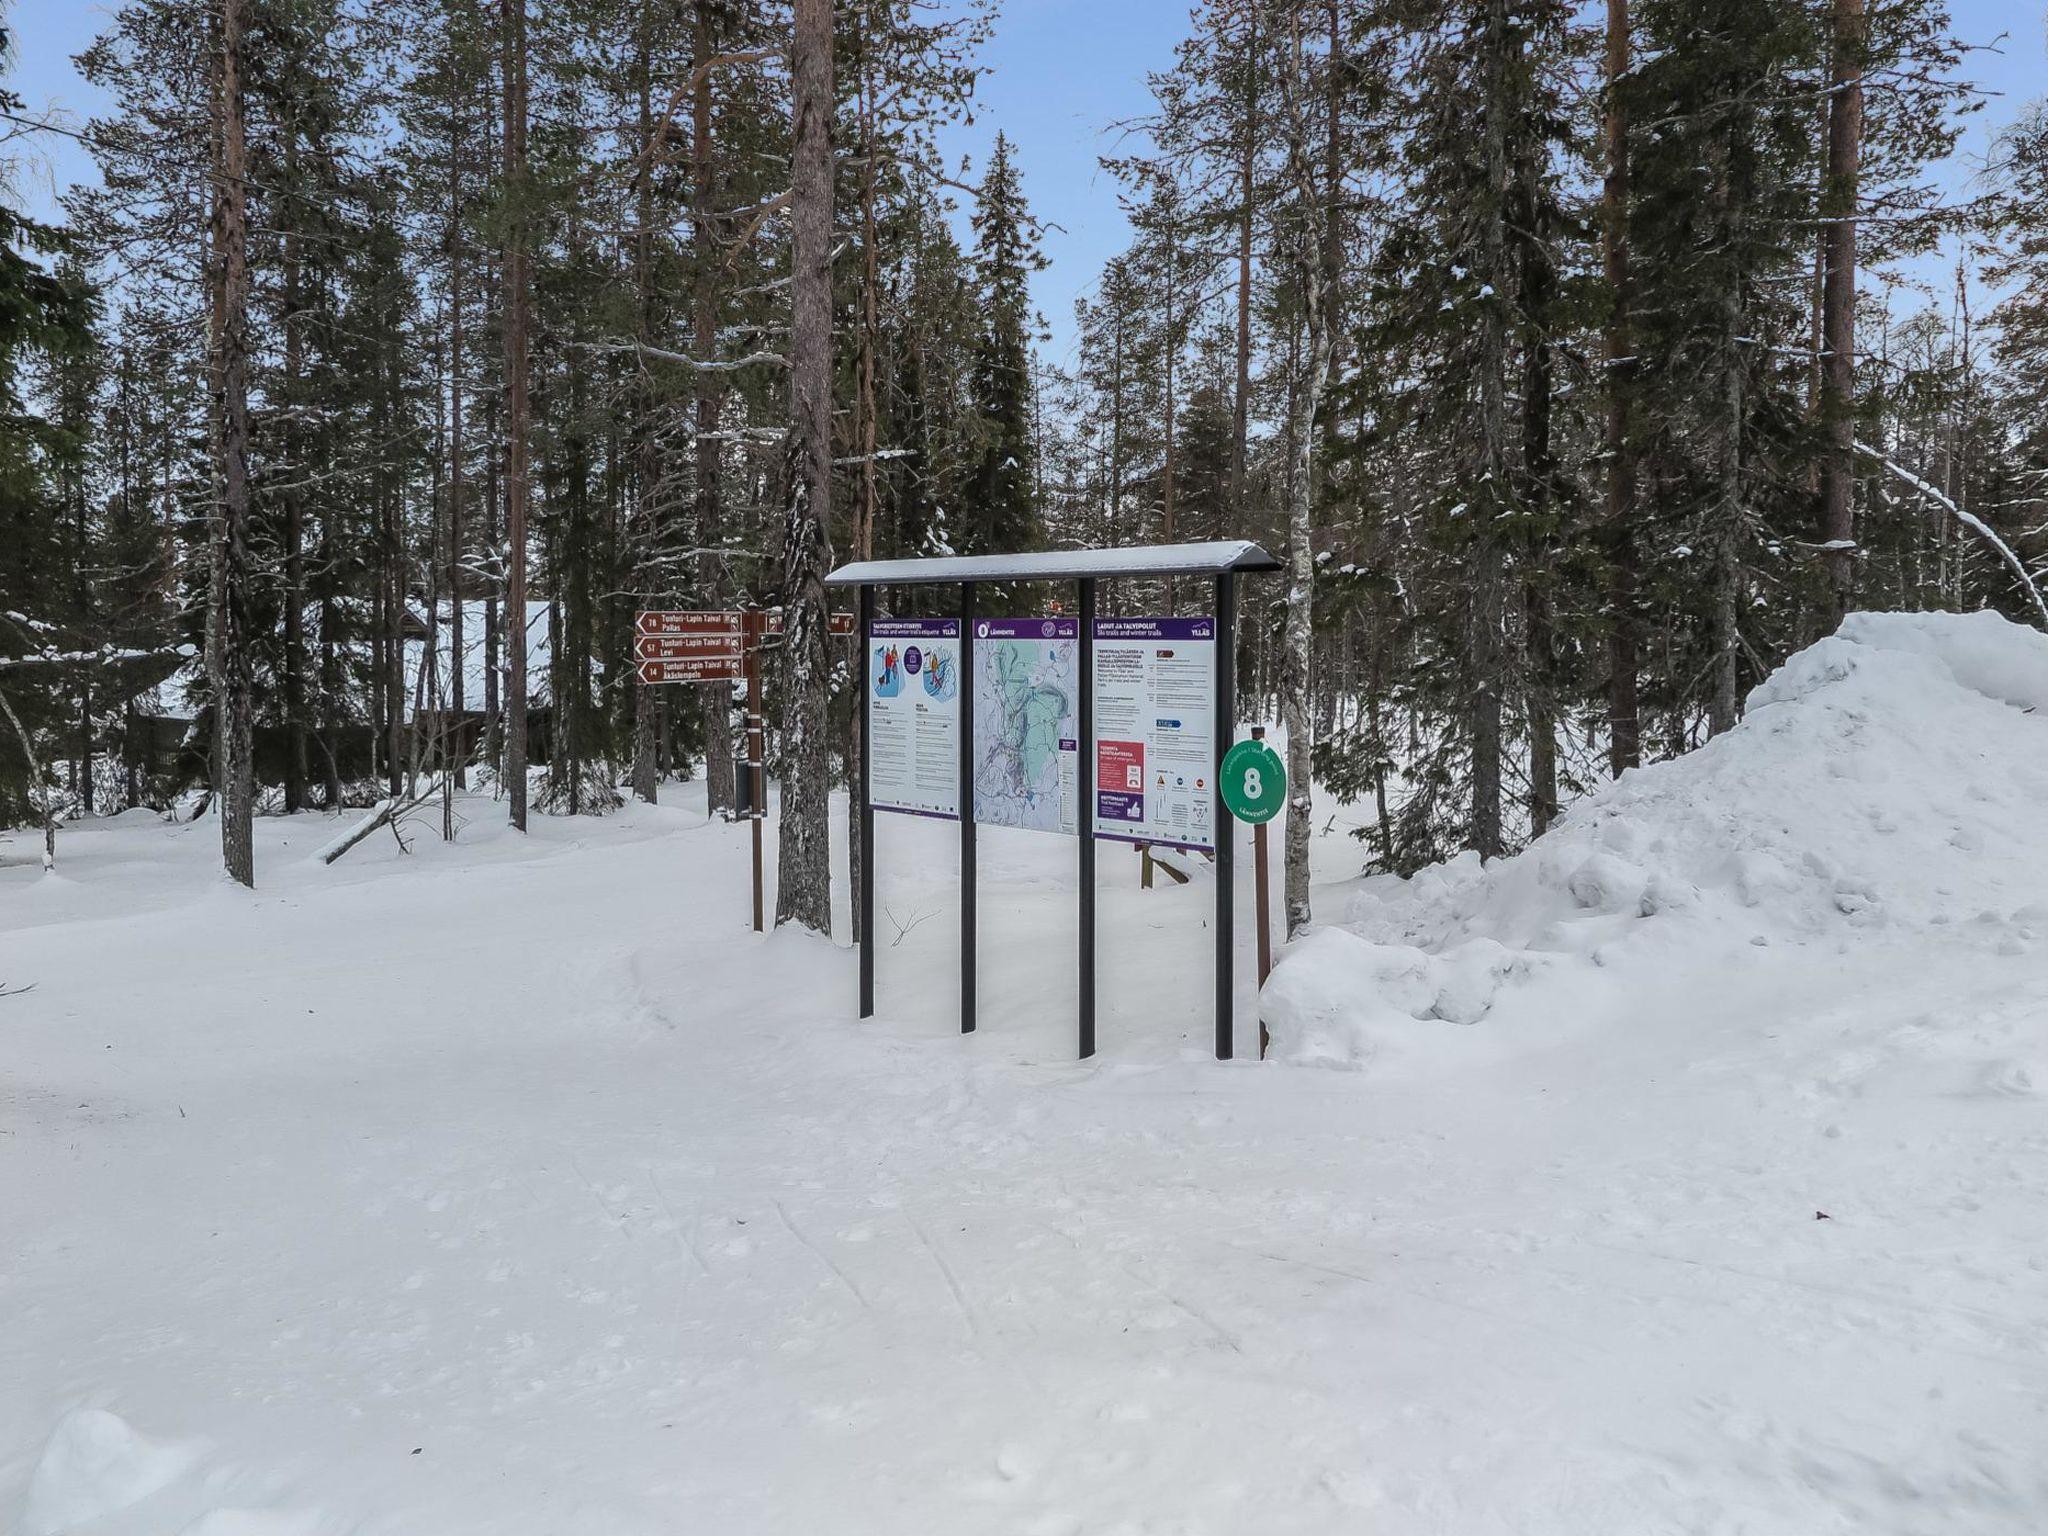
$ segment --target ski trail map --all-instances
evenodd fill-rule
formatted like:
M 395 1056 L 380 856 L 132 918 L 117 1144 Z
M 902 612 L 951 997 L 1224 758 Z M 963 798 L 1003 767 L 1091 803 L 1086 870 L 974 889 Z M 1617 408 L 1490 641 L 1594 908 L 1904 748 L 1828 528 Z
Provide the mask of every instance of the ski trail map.
M 974 711 L 974 816 L 982 824 L 1071 833 L 1076 829 L 1076 777 L 1078 673 L 1078 622 L 1073 619 L 1039 618 L 1016 620 L 986 620 L 976 623 L 972 704 Z

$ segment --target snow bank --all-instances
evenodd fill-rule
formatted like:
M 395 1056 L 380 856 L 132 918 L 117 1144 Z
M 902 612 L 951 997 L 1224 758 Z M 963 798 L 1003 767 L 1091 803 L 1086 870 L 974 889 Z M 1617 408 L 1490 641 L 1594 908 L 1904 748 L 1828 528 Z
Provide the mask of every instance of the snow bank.
M 1885 944 L 1942 929 L 1945 942 L 2010 954 L 2030 949 L 2048 929 L 2048 819 L 2039 815 L 2048 784 L 2048 636 L 1990 614 L 1856 614 L 1754 689 L 1741 725 L 1686 757 L 1630 772 L 1580 803 L 1528 851 L 1485 867 L 1469 854 L 1402 881 L 1369 881 L 1340 923 L 1290 948 L 1261 998 L 1276 1057 L 1355 1066 L 1428 1045 L 1432 1028 L 1585 1007 L 1588 982 L 1609 968 L 1729 965 L 1778 946 Z
M 136 1431 L 118 1415 L 99 1408 L 75 1410 L 60 1420 L 36 1466 L 28 1490 L 21 1529 L 23 1536 L 55 1536 L 135 1505 L 180 1479 L 197 1458 L 196 1447 L 153 1440 Z

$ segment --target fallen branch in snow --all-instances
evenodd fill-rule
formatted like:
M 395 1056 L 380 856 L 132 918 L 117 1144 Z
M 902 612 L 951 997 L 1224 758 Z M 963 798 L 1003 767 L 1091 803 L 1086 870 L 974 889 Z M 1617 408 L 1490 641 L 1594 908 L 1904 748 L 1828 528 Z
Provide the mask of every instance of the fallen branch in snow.
M 896 938 L 890 942 L 892 948 L 900 945 L 913 930 L 933 914 L 929 911 L 914 913 L 908 923 L 901 922 L 897 920 L 892 909 L 884 907 L 885 914 L 896 929 Z
M 351 828 L 318 850 L 314 856 L 325 865 L 332 865 L 355 846 L 386 825 L 393 825 L 395 837 L 397 821 L 438 794 L 446 774 L 412 796 L 382 800 Z M 407 847 L 400 837 L 401 849 Z
M 1978 517 L 1959 506 L 1955 501 L 1920 477 L 1889 459 L 1880 451 L 1860 442 L 1855 444 L 1856 450 L 1873 459 L 1929 499 L 1940 505 L 1992 545 L 2016 576 L 2040 615 L 2044 629 L 2048 629 L 2048 602 L 2010 545 Z

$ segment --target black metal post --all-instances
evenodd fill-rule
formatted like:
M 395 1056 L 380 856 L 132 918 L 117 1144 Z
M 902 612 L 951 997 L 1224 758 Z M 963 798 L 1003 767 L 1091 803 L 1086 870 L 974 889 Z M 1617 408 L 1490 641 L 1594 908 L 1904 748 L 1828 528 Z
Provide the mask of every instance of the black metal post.
M 957 682 L 960 715 L 958 777 L 960 837 L 961 918 L 960 983 L 961 987 L 960 1028 L 963 1035 L 976 1029 L 976 827 L 973 802 L 974 719 L 972 705 L 973 655 L 976 587 L 971 581 L 961 583 L 959 676 Z
M 874 1014 L 875 826 L 871 787 L 872 761 L 872 717 L 868 700 L 874 684 L 871 675 L 871 638 L 876 612 L 875 588 L 864 583 L 859 590 L 859 614 L 858 665 L 862 682 L 856 708 L 862 711 L 859 720 L 861 747 L 861 803 L 855 808 L 861 874 L 858 887 L 859 973 L 858 1017 L 864 1019 Z
M 1234 819 L 1223 801 L 1220 784 L 1222 759 L 1234 743 L 1235 719 L 1235 575 L 1225 572 L 1215 576 L 1215 664 L 1214 761 L 1211 778 L 1217 862 L 1215 932 L 1215 1054 L 1218 1060 L 1229 1059 L 1233 1052 L 1234 988 Z
M 1096 1048 L 1096 848 L 1095 844 L 1096 770 L 1094 703 L 1094 630 L 1098 592 L 1093 578 L 1079 581 L 1080 608 L 1078 678 L 1076 812 L 1078 843 L 1079 934 L 1078 945 L 1078 1055 L 1082 1060 L 1094 1056 Z

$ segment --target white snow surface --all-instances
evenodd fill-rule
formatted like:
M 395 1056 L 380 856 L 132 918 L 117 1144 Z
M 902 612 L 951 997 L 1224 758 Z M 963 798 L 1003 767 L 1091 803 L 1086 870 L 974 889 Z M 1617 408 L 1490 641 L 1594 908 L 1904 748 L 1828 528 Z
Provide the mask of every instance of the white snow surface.
M 852 954 L 817 938 L 745 927 L 746 828 L 706 820 L 696 785 L 599 821 L 538 816 L 523 840 L 477 795 L 452 846 L 426 814 L 324 868 L 309 858 L 338 825 L 314 814 L 260 820 L 256 894 L 221 881 L 213 829 L 131 814 L 67 828 L 48 876 L 31 833 L 0 839 L 0 990 L 0 1082 L 0 1532 L 23 1536 L 387 1536 L 897 1533 L 1856 1536 L 2048 1530 L 2048 890 L 2046 641 L 1992 619 L 1858 617 L 1760 688 L 1744 725 L 1689 759 L 1627 775 L 1516 860 L 1359 882 L 1349 809 L 1318 806 L 1318 913 L 1349 916 L 1293 948 L 1264 995 L 1278 1053 L 1362 1070 L 1207 1060 L 1210 879 L 1141 893 L 1134 859 L 1102 852 L 1102 1055 L 1072 1061 L 1073 841 L 983 828 L 981 1029 L 955 1033 L 955 827 L 887 816 L 878 827 L 880 1016 L 854 1021 Z M 1237 918 L 1250 970 L 1250 880 Z

